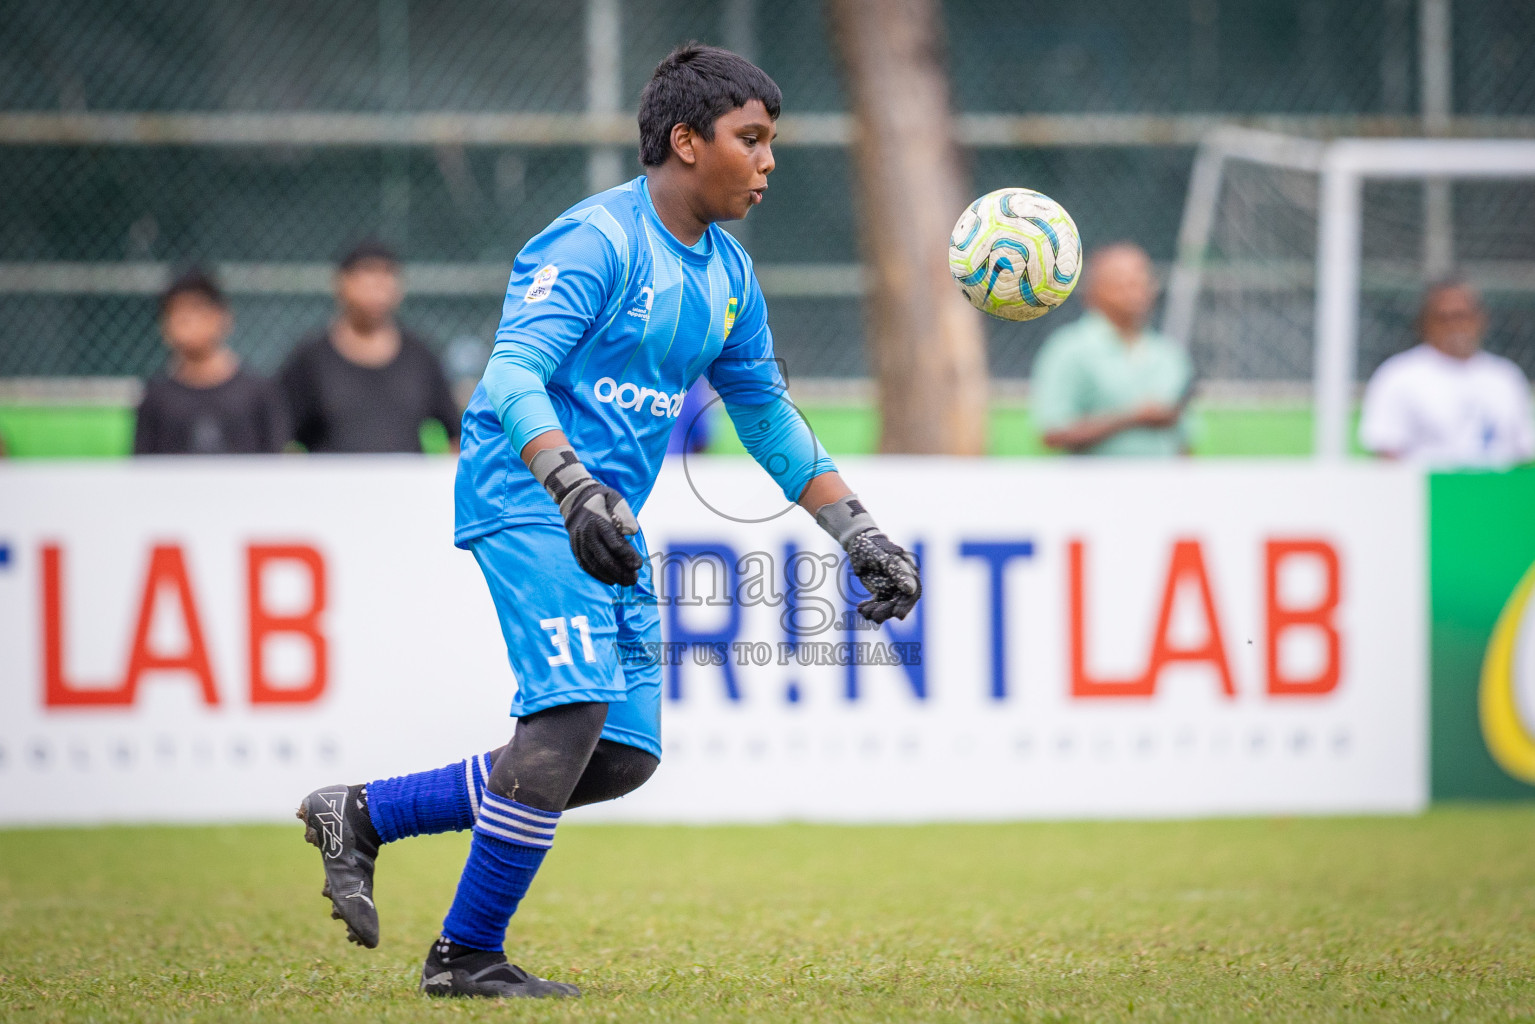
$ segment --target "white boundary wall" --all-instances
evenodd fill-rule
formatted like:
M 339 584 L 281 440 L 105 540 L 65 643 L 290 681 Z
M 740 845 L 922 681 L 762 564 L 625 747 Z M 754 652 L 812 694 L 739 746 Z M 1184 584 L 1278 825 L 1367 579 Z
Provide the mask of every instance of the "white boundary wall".
M 846 666 L 793 664 L 776 607 L 758 603 L 662 607 L 671 635 L 725 633 L 739 699 L 728 699 L 725 669 L 684 659 L 664 708 L 666 759 L 656 778 L 635 796 L 578 817 L 648 821 L 921 820 L 1417 811 L 1427 802 L 1424 480 L 1411 468 L 1377 465 L 850 459 L 842 467 L 896 540 L 921 547 L 927 590 L 921 616 L 890 630 L 813 637 L 835 656 L 848 643 L 920 642 L 922 666 L 861 665 L 854 699 Z M 452 464 L 444 459 L 268 459 L 0 466 L 0 823 L 283 819 L 309 788 L 437 766 L 506 741 L 511 680 L 495 617 L 471 556 L 450 546 Z M 828 553 L 831 546 L 800 510 L 752 527 L 715 515 L 698 497 L 741 517 L 782 508 L 765 476 L 745 459 L 670 465 L 642 518 L 654 549 L 710 544 L 783 561 L 785 544 Z M 268 618 L 260 671 L 277 702 L 253 703 L 250 635 Z M 193 608 L 208 665 L 190 670 L 188 608 Z M 315 635 L 323 636 L 324 689 L 301 701 L 314 673 Z M 251 587 L 250 546 L 288 548 L 271 555 Z M 1157 626 L 1172 565 L 1181 567 L 1164 629 Z M 131 701 L 121 691 L 135 648 L 142 673 Z M 141 610 L 151 564 L 162 581 L 147 617 Z M 1145 673 L 1159 632 L 1166 665 L 1149 683 Z M 833 583 L 801 596 L 842 610 Z M 1277 683 L 1267 665 L 1270 634 L 1277 636 Z

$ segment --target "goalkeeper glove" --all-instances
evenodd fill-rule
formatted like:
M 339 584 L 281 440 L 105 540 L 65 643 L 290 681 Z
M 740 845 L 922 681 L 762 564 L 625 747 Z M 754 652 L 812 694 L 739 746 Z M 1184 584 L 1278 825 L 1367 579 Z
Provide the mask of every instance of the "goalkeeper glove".
M 613 489 L 594 479 L 569 446 L 538 451 L 529 462 L 529 469 L 559 507 L 567 528 L 573 553 L 582 569 L 601 582 L 612 585 L 633 586 L 644 560 L 627 538 L 638 533 L 639 525 L 625 499 Z
M 836 540 L 848 554 L 852 570 L 872 596 L 858 604 L 858 612 L 877 625 L 892 617 L 904 619 L 914 606 L 921 594 L 919 571 L 915 558 L 881 532 L 855 495 L 849 495 L 816 510 L 816 522 Z

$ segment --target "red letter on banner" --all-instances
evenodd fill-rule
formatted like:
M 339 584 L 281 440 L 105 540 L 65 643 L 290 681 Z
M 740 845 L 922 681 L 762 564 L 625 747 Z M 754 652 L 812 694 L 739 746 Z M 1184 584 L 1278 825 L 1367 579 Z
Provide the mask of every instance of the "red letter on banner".
M 1341 638 L 1333 618 L 1340 601 L 1340 562 L 1336 549 L 1323 540 L 1271 540 L 1266 543 L 1267 689 L 1270 695 L 1316 695 L 1330 693 L 1339 683 L 1341 672 Z M 1327 659 L 1321 671 L 1311 679 L 1286 678 L 1281 671 L 1279 656 L 1280 638 L 1287 630 L 1302 627 L 1319 629 L 1327 644 Z M 1286 608 L 1280 604 L 1279 574 L 1282 563 L 1291 557 L 1311 557 L 1319 560 L 1326 574 L 1325 592 L 1319 603 L 1307 608 Z
M 1088 641 L 1087 637 L 1085 607 L 1086 601 L 1083 563 L 1084 559 L 1084 543 L 1079 539 L 1074 539 L 1068 543 L 1069 577 L 1069 598 L 1071 662 L 1071 693 L 1073 697 L 1149 697 L 1153 694 L 1154 678 L 1148 674 L 1137 678 L 1122 680 L 1096 679 L 1090 677 L 1086 667 Z
M 247 550 L 251 703 L 257 704 L 314 702 L 323 694 L 328 682 L 327 641 L 321 630 L 320 619 L 326 604 L 325 566 L 321 554 L 308 545 L 250 546 Z M 297 563 L 308 570 L 312 598 L 308 608 L 296 614 L 278 614 L 268 611 L 264 602 L 263 571 L 268 564 L 277 562 Z M 268 678 L 265 661 L 264 644 L 267 638 L 278 633 L 301 636 L 308 644 L 312 653 L 313 672 L 308 682 L 298 687 L 276 686 Z
M 1069 543 L 1070 608 L 1072 695 L 1076 697 L 1150 697 L 1154 695 L 1160 673 L 1166 665 L 1177 662 L 1209 662 L 1216 668 L 1225 695 L 1235 697 L 1235 690 L 1200 544 L 1193 540 L 1181 540 L 1175 543 L 1146 671 L 1138 678 L 1122 680 L 1092 679 L 1086 669 L 1087 645 L 1082 541 L 1074 540 Z M 1170 635 L 1171 621 L 1179 586 L 1186 578 L 1198 585 L 1205 620 L 1206 638 L 1198 647 L 1175 647 Z
M 131 703 L 132 695 L 126 687 L 105 688 L 80 688 L 67 679 L 64 667 L 65 637 L 63 615 L 62 548 L 55 544 L 48 544 L 41 547 L 43 624 L 44 632 L 44 675 L 45 707 L 93 706 L 124 706 Z
M 1146 690 L 1151 693 L 1164 666 L 1177 662 L 1208 662 L 1216 669 L 1224 695 L 1234 698 L 1235 692 L 1215 604 L 1207 574 L 1201 545 L 1197 540 L 1185 539 L 1175 543 L 1146 674 Z M 1171 620 L 1179 588 L 1185 579 L 1197 584 L 1205 621 L 1206 638 L 1201 645 L 1193 647 L 1175 647 L 1170 636 Z
M 205 704 L 218 705 L 218 697 L 194 599 L 188 579 L 182 549 L 174 544 L 153 547 L 123 690 L 126 696 L 124 703 L 131 703 L 142 673 L 161 670 L 189 672 L 199 680 Z M 167 654 L 150 650 L 150 635 L 158 593 L 167 584 L 174 588 L 187 637 L 186 650 Z

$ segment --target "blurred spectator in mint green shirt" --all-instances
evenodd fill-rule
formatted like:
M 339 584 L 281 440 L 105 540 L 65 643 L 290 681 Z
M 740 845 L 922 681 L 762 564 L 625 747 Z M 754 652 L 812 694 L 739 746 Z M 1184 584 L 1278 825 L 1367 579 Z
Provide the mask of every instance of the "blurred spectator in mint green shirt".
M 1030 397 L 1031 417 L 1046 446 L 1071 453 L 1124 456 L 1175 456 L 1189 450 L 1186 407 L 1193 379 L 1191 363 L 1183 346 L 1145 327 L 1158 293 L 1148 254 L 1131 243 L 1115 243 L 1089 254 L 1082 283 L 1087 314 L 1054 332 L 1044 343 L 1033 365 Z

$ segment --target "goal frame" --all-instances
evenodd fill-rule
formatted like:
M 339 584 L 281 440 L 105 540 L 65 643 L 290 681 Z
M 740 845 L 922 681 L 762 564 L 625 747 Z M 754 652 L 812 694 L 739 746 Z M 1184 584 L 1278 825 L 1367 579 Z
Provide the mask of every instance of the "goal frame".
M 1202 143 L 1195 160 L 1179 233 L 1177 260 L 1170 279 L 1163 321 L 1163 332 L 1186 343 L 1190 337 L 1227 162 L 1238 161 L 1315 173 L 1319 176 L 1313 370 L 1314 456 L 1335 461 L 1347 456 L 1350 412 L 1356 389 L 1355 371 L 1359 330 L 1364 184 L 1367 180 L 1535 179 L 1535 140 L 1416 138 L 1365 139 L 1347 138 L 1326 142 L 1227 126 L 1212 132 Z

